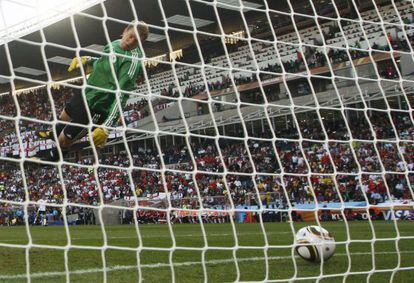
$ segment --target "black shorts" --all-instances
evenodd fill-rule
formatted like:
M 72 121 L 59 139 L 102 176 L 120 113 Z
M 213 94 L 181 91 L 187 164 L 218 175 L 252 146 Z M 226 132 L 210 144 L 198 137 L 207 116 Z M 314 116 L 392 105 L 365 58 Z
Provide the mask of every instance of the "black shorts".
M 81 90 L 75 90 L 74 94 L 70 100 L 65 107 L 65 112 L 72 118 L 71 122 L 87 125 L 89 124 L 89 120 L 87 112 L 83 98 L 83 94 Z M 88 132 L 88 128 L 80 126 L 72 125 L 66 125 L 63 130 L 63 132 L 68 139 L 73 140 L 78 140 L 85 136 Z M 98 113 L 90 109 L 90 113 L 93 120 L 92 123 L 100 125 L 105 121 L 106 116 L 102 113 Z

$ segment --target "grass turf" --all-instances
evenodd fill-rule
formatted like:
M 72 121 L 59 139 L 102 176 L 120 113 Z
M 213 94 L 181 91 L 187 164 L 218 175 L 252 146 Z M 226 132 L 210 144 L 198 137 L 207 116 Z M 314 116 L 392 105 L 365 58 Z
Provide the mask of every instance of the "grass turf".
M 367 222 L 350 222 L 348 230 L 343 222 L 322 223 L 334 235 L 336 240 L 345 242 L 349 239 L 348 251 L 345 243 L 337 244 L 335 256 L 322 265 L 307 262 L 297 257 L 292 258 L 292 231 L 289 223 L 264 223 L 265 235 L 259 224 L 239 224 L 235 226 L 235 235 L 231 224 L 204 224 L 206 240 L 199 224 L 175 224 L 170 231 L 167 225 L 139 225 L 139 238 L 135 225 L 105 226 L 108 247 L 103 251 L 98 248 L 104 245 L 103 233 L 100 226 L 69 226 L 70 240 L 72 247 L 65 252 L 64 248 L 68 243 L 67 235 L 64 227 L 29 227 L 33 245 L 42 245 L 28 249 L 20 247 L 7 247 L 6 245 L 27 245 L 28 239 L 26 227 L 0 227 L 0 282 L 25 282 L 28 257 L 32 282 L 63 282 L 67 279 L 65 269 L 65 256 L 67 259 L 70 282 L 101 282 L 106 274 L 108 282 L 135 282 L 139 279 L 149 282 L 170 282 L 173 276 L 177 282 L 203 282 L 206 274 L 209 282 L 255 281 L 276 280 L 287 281 L 292 278 L 315 277 L 301 282 L 313 282 L 321 274 L 326 275 L 321 282 L 343 282 L 344 274 L 351 272 L 346 278 L 346 282 L 372 282 L 409 282 L 414 276 L 414 271 L 409 268 L 414 266 L 414 240 L 403 237 L 414 237 L 414 224 L 410 222 L 398 222 L 396 228 L 393 222 L 374 222 L 374 231 Z M 294 228 L 298 229 L 312 223 L 293 223 Z M 177 248 L 172 252 L 168 249 L 174 246 L 174 240 Z M 143 248 L 138 254 L 135 249 L 139 246 Z M 397 242 L 397 228 L 401 239 Z M 108 271 L 103 273 L 104 262 Z M 369 242 L 375 233 L 376 240 Z M 265 251 L 266 239 L 269 246 Z M 53 249 L 48 246 L 54 246 L 60 249 Z M 401 269 L 394 273 L 398 266 Z M 375 255 L 371 256 L 374 248 Z M 209 247 L 203 251 L 202 247 Z

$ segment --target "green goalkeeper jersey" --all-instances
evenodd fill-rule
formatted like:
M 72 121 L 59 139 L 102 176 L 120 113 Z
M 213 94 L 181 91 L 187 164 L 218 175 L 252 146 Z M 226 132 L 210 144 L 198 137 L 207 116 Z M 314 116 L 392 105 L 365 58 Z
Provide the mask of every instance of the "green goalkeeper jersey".
M 105 47 L 103 52 L 108 54 L 101 57 L 93 62 L 93 70 L 88 79 L 87 84 L 101 88 L 115 91 L 117 90 L 116 79 L 121 90 L 130 91 L 136 89 L 136 80 L 142 69 L 141 59 L 143 54 L 138 47 L 132 50 L 128 51 L 123 50 L 120 46 L 120 39 L 112 42 Z M 115 95 L 120 95 L 119 100 L 121 104 L 121 109 L 123 109 L 130 95 L 122 92 L 117 94 L 87 87 L 85 91 L 88 105 L 91 111 L 102 114 L 106 117 L 103 125 L 108 126 L 114 126 L 119 117 L 118 102 Z M 110 64 L 112 63 L 116 78 L 114 76 L 111 70 Z M 110 55 L 111 50 L 110 47 L 111 45 L 115 54 Z

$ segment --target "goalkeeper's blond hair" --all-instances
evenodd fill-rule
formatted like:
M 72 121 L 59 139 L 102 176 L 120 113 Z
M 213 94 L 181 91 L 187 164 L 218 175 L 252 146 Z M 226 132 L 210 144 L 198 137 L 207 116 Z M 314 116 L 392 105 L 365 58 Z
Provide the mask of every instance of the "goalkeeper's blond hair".
M 148 37 L 149 33 L 149 28 L 147 24 L 145 22 L 141 21 L 137 22 L 138 21 L 134 21 L 125 28 L 124 32 L 136 27 L 136 32 L 139 36 L 141 40 L 141 41 L 145 41 Z

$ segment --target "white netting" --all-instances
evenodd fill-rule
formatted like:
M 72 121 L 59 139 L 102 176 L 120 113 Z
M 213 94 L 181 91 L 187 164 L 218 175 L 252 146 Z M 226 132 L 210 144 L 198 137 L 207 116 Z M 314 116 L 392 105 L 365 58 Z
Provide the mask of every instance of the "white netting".
M 15 266 L 0 272 L 0 280 L 24 279 L 28 281 L 58 277 L 68 282 L 77 280 L 98 281 L 247 281 L 280 282 L 299 280 L 377 281 L 409 281 L 412 268 L 414 232 L 408 221 L 414 219 L 413 206 L 414 154 L 413 79 L 414 1 L 310 1 L 222 0 L 86 1 L 83 11 L 60 8 L 21 1 L 0 0 L 2 47 L 0 57 L 0 135 L 0 224 L 11 226 L 24 225 L 24 230 L 15 229 L 0 237 L 0 255 Z M 82 147 L 71 151 L 57 162 L 31 158 L 54 149 L 58 135 L 53 131 L 53 139 L 40 139 L 36 133 L 50 129 L 59 124 L 75 125 L 58 117 L 75 92 L 86 92 L 92 89 L 115 94 L 120 121 L 107 129 L 110 133 L 107 147 L 98 149 L 88 143 L 96 124 L 89 123 Z M 150 26 L 148 42 L 139 41 L 142 69 L 135 91 L 121 91 L 130 95 L 127 105 L 122 105 L 119 75 L 113 64 L 108 65 L 116 86 L 113 90 L 87 85 L 85 77 L 92 70 L 85 67 L 70 77 L 65 69 L 72 58 L 89 55 L 120 60 L 131 59 L 115 52 L 112 45 L 106 54 L 103 47 L 116 39 L 125 27 L 143 20 Z M 324 227 L 335 235 L 337 252 L 332 259 L 316 265 L 305 262 L 295 254 L 295 234 L 307 222 Z M 32 26 L 16 26 L 7 23 L 10 4 L 39 10 Z M 53 269 L 38 262 L 40 255 L 61 265 Z M 6 249 L 24 251 L 22 258 L 14 258 Z M 47 219 L 51 228 L 36 227 Z M 47 27 L 50 23 L 64 18 L 62 22 Z M 94 226 L 73 228 L 72 224 Z M 86 263 L 80 267 L 78 262 L 84 258 Z M 51 13 L 41 12 L 46 6 Z M 66 42 L 59 34 L 71 39 Z

